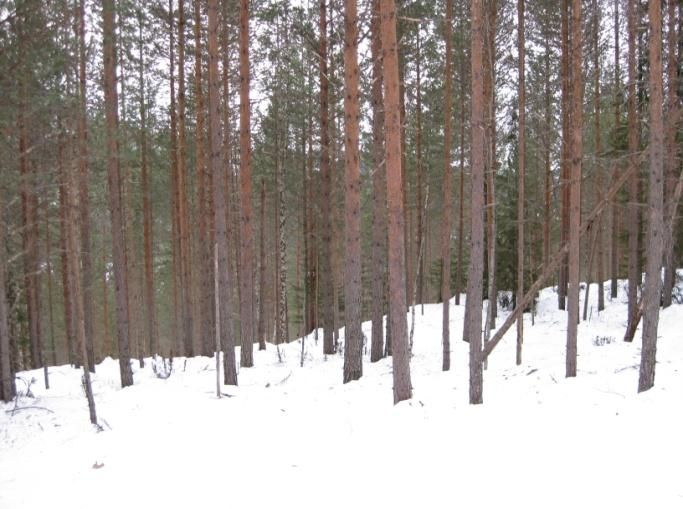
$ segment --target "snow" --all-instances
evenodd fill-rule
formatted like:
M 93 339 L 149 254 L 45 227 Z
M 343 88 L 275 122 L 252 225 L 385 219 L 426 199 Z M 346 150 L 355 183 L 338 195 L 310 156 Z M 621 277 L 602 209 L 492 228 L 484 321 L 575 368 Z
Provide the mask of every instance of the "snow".
M 683 318 L 683 306 L 675 305 L 661 313 L 655 388 L 637 395 L 640 332 L 632 344 L 622 342 L 626 313 L 624 287 L 599 315 L 595 307 L 579 328 L 578 377 L 564 379 L 566 314 L 556 309 L 556 294 L 549 288 L 541 293 L 534 327 L 525 314 L 524 364 L 515 367 L 514 327 L 492 354 L 484 378 L 484 405 L 468 405 L 468 345 L 460 340 L 464 306 L 451 307 L 452 371 L 441 373 L 441 305 L 425 305 L 423 317 L 418 306 L 411 372 L 414 389 L 413 400 L 393 406 L 390 358 L 370 364 L 367 352 L 362 380 L 342 385 L 342 355 L 325 357 L 312 335 L 307 339 L 305 365 L 299 368 L 300 340 L 283 347 L 284 362 L 279 364 L 274 346 L 255 354 L 255 367 L 239 371 L 240 386 L 222 388 L 233 397 L 215 397 L 215 360 L 207 358 L 176 359 L 169 379 L 157 379 L 147 362 L 143 370 L 134 362 L 135 386 L 120 390 L 117 362 L 109 358 L 99 365 L 93 381 L 101 432 L 90 426 L 78 370 L 65 366 L 50 368 L 51 390 L 45 391 L 40 370 L 17 375 L 29 382 L 34 398 L 19 397 L 17 407 L 37 407 L 12 412 L 15 403 L 0 405 L 0 508 L 241 507 L 437 507 L 597 507 L 683 507 L 682 383 L 683 349 L 679 328 Z M 364 333 L 370 338 L 370 323 L 363 324 Z

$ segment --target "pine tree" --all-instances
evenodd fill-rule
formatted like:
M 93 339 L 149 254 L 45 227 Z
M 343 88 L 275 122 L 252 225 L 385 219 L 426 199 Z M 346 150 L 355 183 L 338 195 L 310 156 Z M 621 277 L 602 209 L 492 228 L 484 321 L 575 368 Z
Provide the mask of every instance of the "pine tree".
M 403 208 L 401 169 L 401 139 L 398 67 L 398 48 L 396 36 L 397 13 L 394 0 L 381 0 L 380 8 L 383 55 L 383 80 L 386 142 L 385 149 L 389 243 L 389 293 L 392 297 L 390 301 L 389 318 L 391 324 L 394 404 L 412 397 L 410 374 L 406 315 L 404 229 L 405 218 Z
M 122 387 L 133 385 L 133 378 L 130 363 L 129 328 L 129 314 L 127 297 L 124 225 L 124 213 L 121 192 L 121 178 L 119 162 L 118 119 L 118 101 L 116 83 L 115 19 L 115 0 L 104 0 L 103 7 L 104 91 L 107 134 L 107 168 L 112 237 L 112 244 L 116 297 L 116 311 L 120 374 Z
M 661 0 L 650 0 L 648 11 L 650 33 L 649 50 L 649 90 L 650 94 L 649 101 L 650 113 L 649 118 L 650 130 L 649 151 L 648 216 L 645 284 L 643 294 L 643 332 L 638 392 L 649 390 L 654 385 L 660 298 L 662 287 L 661 273 L 664 244 L 663 210 L 664 200 L 664 135 L 663 112 L 662 25 Z
M 345 127 L 346 220 L 345 227 L 346 240 L 345 247 L 346 256 L 345 265 L 345 326 L 344 365 L 344 383 L 355 380 L 362 376 L 362 360 L 363 338 L 361 326 L 361 264 L 360 171 L 359 136 L 360 109 L 359 104 L 358 29 L 357 0 L 345 0 L 345 34 L 344 59 L 345 93 L 344 97 Z

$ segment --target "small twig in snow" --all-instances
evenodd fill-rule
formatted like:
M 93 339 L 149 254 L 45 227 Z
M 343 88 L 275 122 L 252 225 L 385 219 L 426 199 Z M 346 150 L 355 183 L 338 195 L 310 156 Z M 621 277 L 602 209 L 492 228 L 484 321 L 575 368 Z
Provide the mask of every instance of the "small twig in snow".
M 38 406 L 30 406 L 20 407 L 16 406 L 12 409 L 5 412 L 13 416 L 17 411 L 31 409 L 43 410 L 49 412 L 49 413 L 53 413 L 55 412 L 47 408 Z

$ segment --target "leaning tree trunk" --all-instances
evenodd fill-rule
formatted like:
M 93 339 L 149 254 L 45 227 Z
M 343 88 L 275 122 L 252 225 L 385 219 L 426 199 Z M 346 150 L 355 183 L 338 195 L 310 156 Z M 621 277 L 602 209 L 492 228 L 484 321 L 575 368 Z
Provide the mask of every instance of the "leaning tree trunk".
M 661 271 L 664 242 L 663 213 L 664 191 L 664 146 L 662 64 L 662 23 L 661 0 L 650 0 L 649 8 L 650 39 L 649 43 L 650 87 L 650 131 L 649 154 L 650 165 L 648 185 L 648 217 L 645 285 L 643 295 L 644 306 L 643 311 L 643 332 L 638 392 L 649 390 L 654 384 L 660 299 L 662 287 Z
M 343 383 L 359 379 L 362 375 L 362 360 L 363 338 L 361 326 L 361 251 L 360 180 L 359 130 L 360 114 L 359 100 L 358 31 L 357 0 L 345 0 L 345 38 L 344 61 L 345 87 L 344 103 L 345 121 L 345 171 L 346 179 L 345 208 L 346 215 L 345 228 L 346 243 L 345 248 L 345 330 Z
M 388 224 L 389 234 L 389 292 L 391 296 L 389 314 L 391 325 L 394 403 L 409 399 L 412 393 L 410 375 L 408 338 L 407 338 L 404 233 L 404 216 L 402 194 L 401 165 L 401 136 L 398 67 L 398 50 L 396 36 L 396 8 L 394 0 L 381 0 L 381 22 L 382 44 L 384 51 L 383 65 L 384 73 L 384 100 L 386 141 L 385 154 L 387 177 Z
M 107 169 L 111 220 L 113 261 L 116 291 L 116 309 L 120 374 L 122 387 L 133 385 L 133 379 L 130 362 L 128 327 L 129 314 L 128 310 L 126 280 L 126 267 L 123 225 L 124 221 L 123 207 L 121 193 L 121 178 L 119 162 L 118 119 L 118 101 L 116 83 L 116 63 L 114 18 L 115 10 L 115 0 L 103 0 L 103 9 L 104 90 L 107 143 Z

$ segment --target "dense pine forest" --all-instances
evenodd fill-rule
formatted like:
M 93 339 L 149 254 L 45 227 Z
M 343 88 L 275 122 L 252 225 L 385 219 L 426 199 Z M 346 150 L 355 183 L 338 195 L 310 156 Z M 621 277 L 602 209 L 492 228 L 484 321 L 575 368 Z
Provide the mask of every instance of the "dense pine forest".
M 554 287 L 562 320 L 555 333 L 566 338 L 566 377 L 577 377 L 577 328 L 617 296 L 620 280 L 627 280 L 627 302 L 617 340 L 641 342 L 638 392 L 654 387 L 659 312 L 682 299 L 675 280 L 683 246 L 678 206 L 683 188 L 680 121 L 683 95 L 683 3 L 676 0 L 389 0 L 1 0 L 0 11 L 0 398 L 10 403 L 16 395 L 15 373 L 43 368 L 41 386 L 50 387 L 50 367 L 69 364 L 80 369 L 92 423 L 98 423 L 91 378 L 106 357 L 117 359 L 122 388 L 136 383 L 133 361 L 162 371 L 171 359 L 215 356 L 217 395 L 258 364 L 257 350 L 275 350 L 280 359 L 290 342 L 301 341 L 301 365 L 305 349 L 343 358 L 343 383 L 360 379 L 368 365 L 390 356 L 394 403 L 410 399 L 415 322 L 429 303 L 441 305 L 438 335 L 443 371 L 451 370 L 451 353 L 468 341 L 469 403 L 483 403 L 486 361 L 508 331 L 516 329 L 515 364 L 524 363 L 525 341 L 543 288 Z M 362 322 L 372 321 L 371 333 L 363 333 Z

